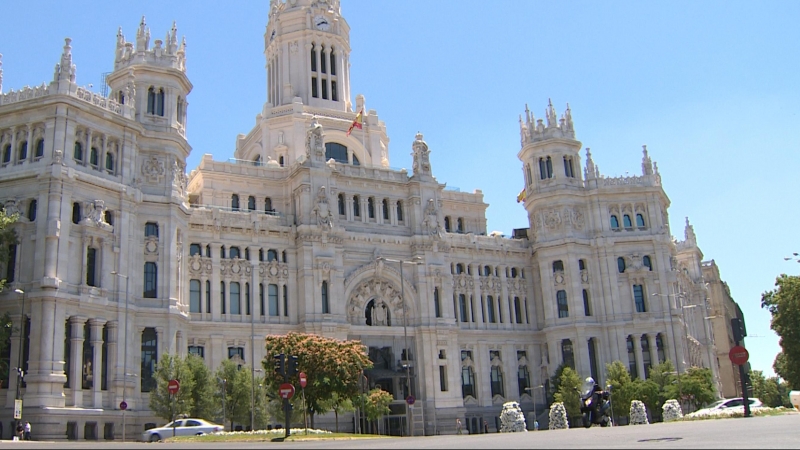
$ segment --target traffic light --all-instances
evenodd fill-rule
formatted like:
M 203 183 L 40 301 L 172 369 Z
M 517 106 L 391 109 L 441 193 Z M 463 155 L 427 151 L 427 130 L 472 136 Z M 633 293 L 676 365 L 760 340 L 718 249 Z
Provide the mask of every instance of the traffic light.
M 281 354 L 274 356 L 275 363 L 274 364 L 274 368 L 276 373 L 282 376 L 286 376 L 285 367 L 285 356 L 282 352 Z
M 288 375 L 291 376 L 295 375 L 299 373 L 299 368 L 298 357 L 294 355 L 290 355 L 292 356 L 289 356 L 288 365 Z
M 741 342 L 746 336 L 746 332 L 744 327 L 744 323 L 738 318 L 732 318 L 730 321 L 732 330 L 733 338 L 737 345 L 741 343 Z

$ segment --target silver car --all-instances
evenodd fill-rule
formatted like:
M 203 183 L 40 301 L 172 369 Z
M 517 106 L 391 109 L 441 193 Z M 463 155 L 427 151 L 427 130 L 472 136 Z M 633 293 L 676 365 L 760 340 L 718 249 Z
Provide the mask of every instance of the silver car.
M 174 421 L 174 429 L 173 426 L 173 421 L 161 427 L 147 430 L 142 434 L 142 441 L 149 442 L 154 442 L 171 437 L 176 436 L 190 436 L 206 434 L 224 430 L 223 426 L 206 421 L 202 419 L 187 418 Z

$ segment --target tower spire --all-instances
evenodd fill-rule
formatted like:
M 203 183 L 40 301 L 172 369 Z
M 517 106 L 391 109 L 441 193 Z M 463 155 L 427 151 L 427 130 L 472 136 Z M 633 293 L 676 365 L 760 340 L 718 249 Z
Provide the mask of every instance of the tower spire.
M 643 148 L 642 169 L 642 174 L 646 176 L 647 175 L 653 175 L 653 168 L 651 160 L 648 154 L 646 144 L 641 147 Z

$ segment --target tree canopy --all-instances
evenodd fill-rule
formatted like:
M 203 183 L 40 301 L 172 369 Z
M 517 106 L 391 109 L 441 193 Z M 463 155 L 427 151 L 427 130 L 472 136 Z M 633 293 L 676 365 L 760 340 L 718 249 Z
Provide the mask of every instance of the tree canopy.
M 575 427 L 580 426 L 581 422 L 580 401 L 580 395 L 579 390 L 582 384 L 582 381 L 575 370 L 570 367 L 566 366 L 561 368 L 561 373 L 558 382 L 558 386 L 554 396 L 555 402 L 563 402 L 565 408 L 567 412 L 569 422 L 571 427 Z
M 305 389 L 306 407 L 310 414 L 323 413 L 329 412 L 336 402 L 332 402 L 334 395 L 343 400 L 348 399 L 353 400 L 360 394 L 359 379 L 363 370 L 371 368 L 372 364 L 362 342 L 353 340 L 343 341 L 312 334 L 291 333 L 284 335 L 268 335 L 265 339 L 266 358 L 263 362 L 267 388 L 272 392 L 277 392 L 279 385 L 284 382 L 284 377 L 275 373 L 273 357 L 282 353 L 288 356 L 293 355 L 298 357 L 299 370 L 307 375 L 307 385 Z M 297 373 L 289 377 L 289 382 L 299 388 Z
M 790 407 L 792 406 L 789 400 L 789 388 L 788 384 L 777 376 L 766 378 L 762 371 L 756 370 L 750 371 L 750 377 L 752 388 L 752 396 L 761 400 L 764 405 L 775 408 L 781 406 Z
M 193 402 L 194 380 L 192 371 L 184 359 L 165 353 L 160 358 L 156 366 L 154 377 L 156 381 L 156 388 L 150 392 L 149 406 L 155 415 L 168 421 L 182 414 L 188 415 L 192 412 Z M 180 388 L 173 401 L 168 391 L 168 382 L 173 379 L 180 381 Z
M 776 356 L 773 366 L 775 373 L 788 382 L 789 386 L 795 389 L 800 389 L 800 277 L 781 274 L 776 280 L 775 285 L 777 289 L 763 293 L 761 301 L 761 307 L 768 310 L 771 314 L 771 329 L 777 333 L 782 351 Z

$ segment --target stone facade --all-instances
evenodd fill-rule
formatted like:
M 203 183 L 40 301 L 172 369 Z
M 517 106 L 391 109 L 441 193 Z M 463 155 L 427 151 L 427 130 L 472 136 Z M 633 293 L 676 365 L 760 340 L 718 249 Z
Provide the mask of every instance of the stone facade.
M 419 133 L 411 143 L 413 172 L 391 169 L 387 128 L 360 94 L 351 104 L 348 25 L 336 0 L 272 1 L 265 38 L 269 95 L 252 131 L 238 137 L 232 160 L 222 163 L 205 154 L 199 166 L 187 174 L 184 162 L 192 149 L 186 139 L 187 97 L 192 89 L 185 66 L 185 45 L 174 27 L 154 42 L 143 18 L 132 43 L 119 31 L 113 72 L 106 78 L 111 92 L 106 98 L 77 85 L 69 38 L 51 83 L 0 94 L 0 199 L 6 211 L 22 213 L 16 228 L 22 238 L 4 272 L 10 287 L 0 294 L 0 309 L 20 318 L 21 302 L 31 326 L 22 347 L 19 334 L 12 337 L 8 365 L 24 364 L 24 418 L 33 424 L 38 439 L 122 438 L 121 400 L 127 401 L 127 437 L 134 440 L 149 423 L 161 423 L 147 408 L 154 366 L 160 355 L 198 353 L 215 370 L 225 358 L 238 358 L 246 365 L 264 360 L 263 335 L 299 331 L 364 341 L 375 364 L 367 380 L 390 391 L 396 400 L 385 430 L 399 435 L 408 390 L 418 398 L 411 412 L 415 434 L 453 433 L 456 416 L 464 419 L 469 432 L 482 432 L 484 418 L 495 426 L 503 403 L 517 400 L 524 411 L 546 411 L 541 389 L 560 363 L 571 364 L 580 374 L 602 380 L 605 363 L 622 360 L 641 378 L 652 363 L 679 355 L 679 365 L 713 365 L 713 342 L 702 328 L 688 322 L 685 306 L 699 303 L 706 295 L 696 238 L 688 220 L 682 242 L 671 239 L 667 213 L 670 203 L 656 165 L 643 150 L 641 176 L 602 176 L 587 147 L 583 163 L 569 108 L 559 120 L 551 103 L 546 109 L 546 123 L 526 111 L 520 125 L 525 190 L 521 194 L 530 222 L 509 238 L 487 232 L 483 192 L 452 191 L 436 180 L 424 137 Z M 18 381 L 11 376 L 1 415 L 10 418 Z M 360 111 L 364 125 L 348 133 Z

